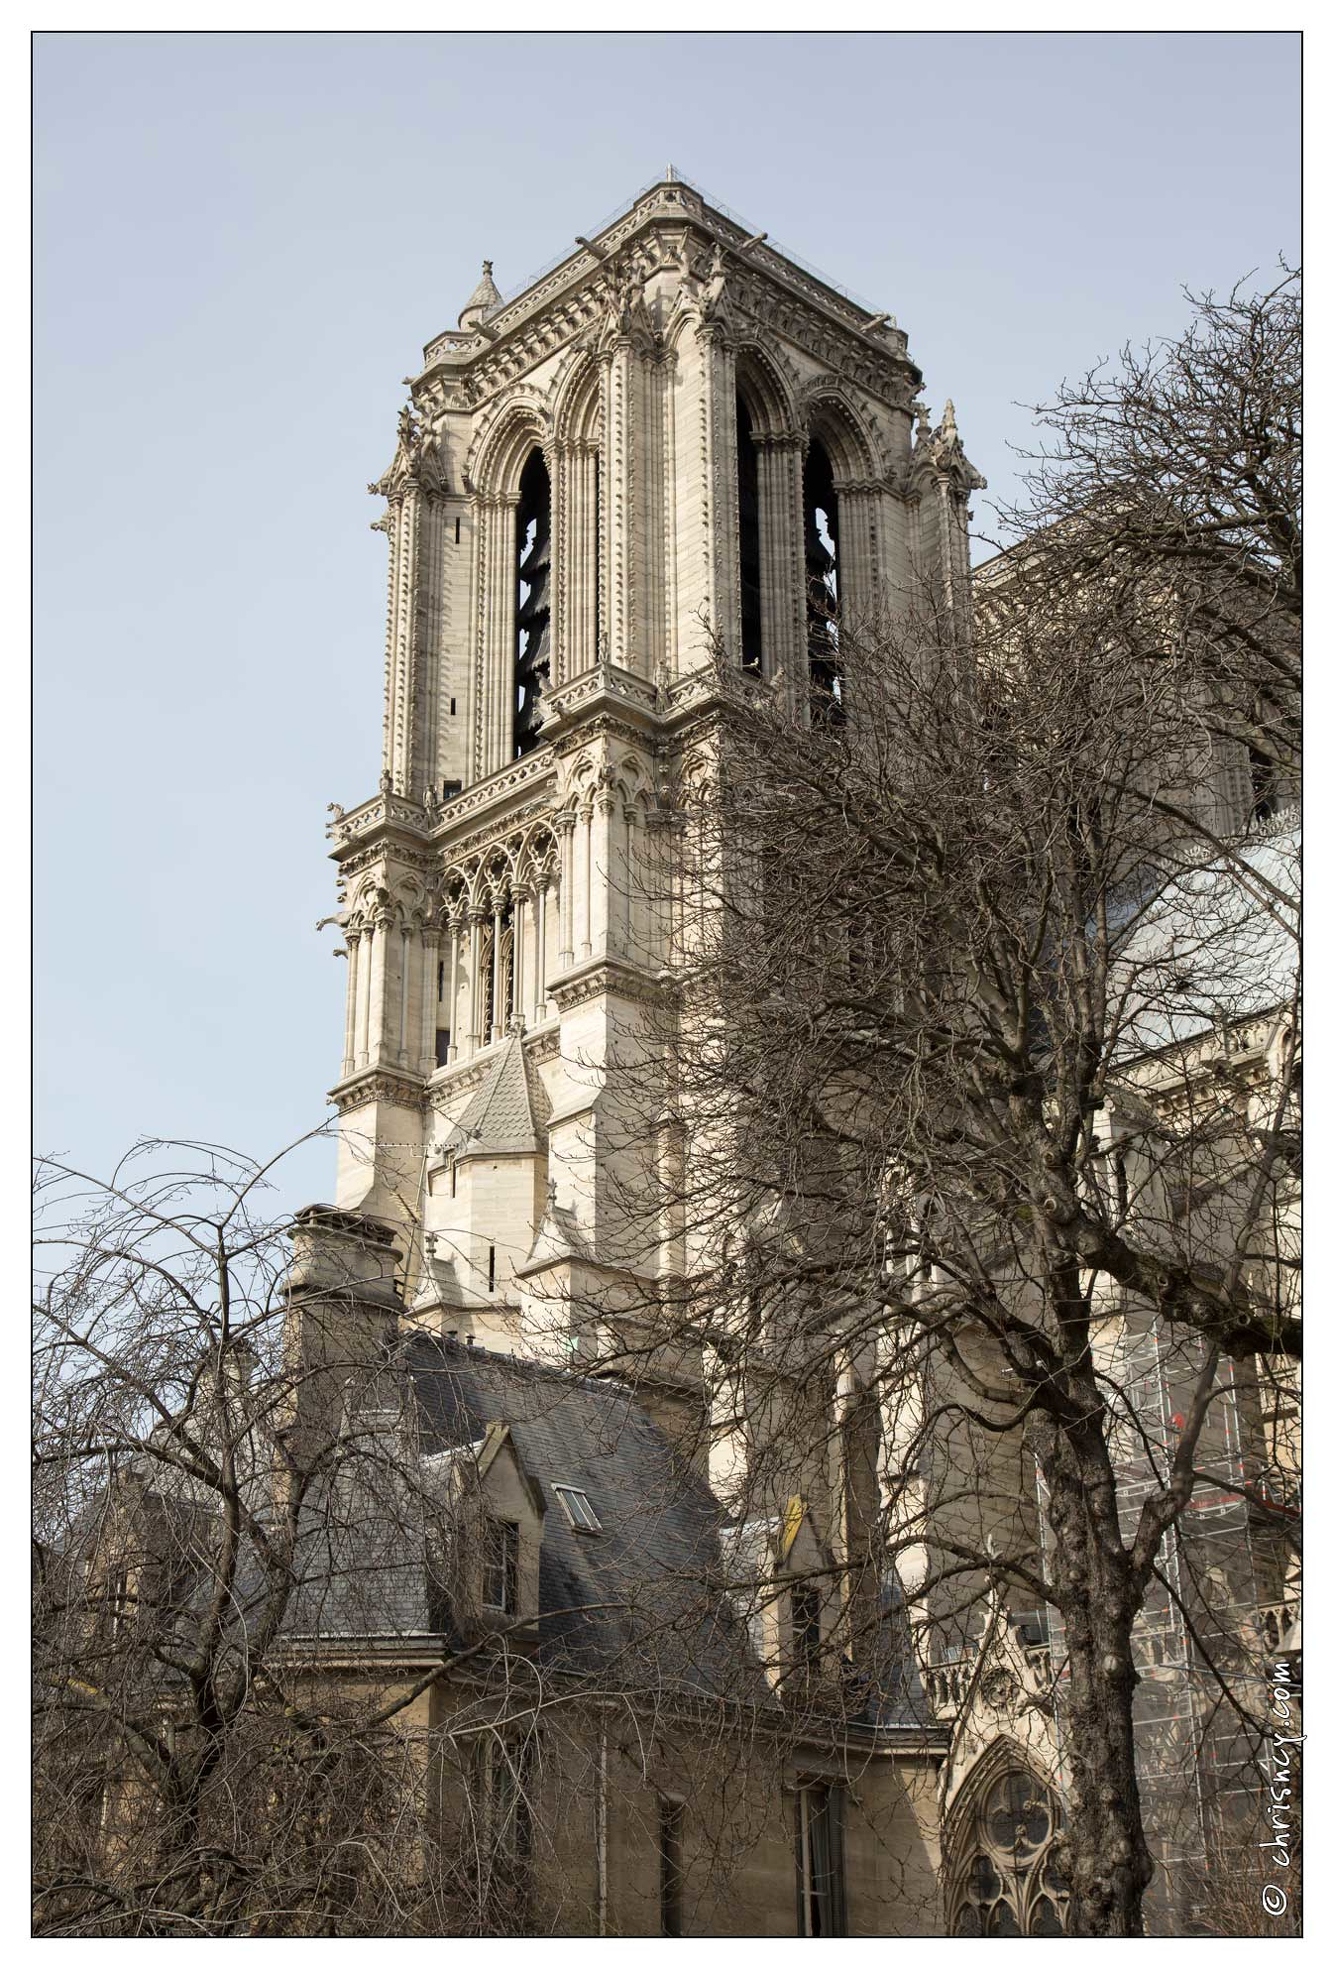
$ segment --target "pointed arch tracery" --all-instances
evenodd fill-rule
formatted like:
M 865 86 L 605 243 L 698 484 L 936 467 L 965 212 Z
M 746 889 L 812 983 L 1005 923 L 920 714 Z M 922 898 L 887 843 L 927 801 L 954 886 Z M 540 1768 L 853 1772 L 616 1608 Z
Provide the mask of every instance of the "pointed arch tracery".
M 948 1934 L 957 1937 L 1041 1937 L 1065 1933 L 1069 1888 L 1062 1870 L 1061 1809 L 1055 1786 L 1011 1743 L 994 1744 L 971 1773 L 951 1812 L 946 1840 Z
M 844 487 L 876 476 L 875 448 L 861 415 L 843 393 L 831 384 L 814 388 L 804 399 L 805 425 L 810 438 L 818 440 L 827 454 L 836 482 Z
M 744 396 L 756 432 L 762 439 L 786 436 L 797 428 L 795 391 L 769 351 L 756 344 L 742 344 L 736 354 L 736 378 L 738 391 Z
M 515 500 L 519 495 L 519 480 L 532 449 L 546 449 L 551 443 L 551 422 L 542 402 L 531 391 L 511 396 L 488 424 L 479 431 L 464 463 L 464 478 L 477 496 L 483 499 Z
M 598 443 L 601 432 L 601 399 L 598 362 L 590 349 L 577 352 L 574 360 L 555 386 L 551 417 L 553 436 L 557 445 Z
M 562 682 L 596 663 L 603 620 L 602 582 L 603 414 L 601 369 L 591 349 L 580 351 L 553 393 L 555 586 L 554 643 Z
M 756 345 L 743 345 L 737 352 L 735 370 L 735 441 L 739 659 L 741 667 L 756 674 L 771 674 L 785 662 L 790 604 L 793 517 L 784 449 L 790 458 L 796 444 L 795 397 L 786 377 L 767 352 Z

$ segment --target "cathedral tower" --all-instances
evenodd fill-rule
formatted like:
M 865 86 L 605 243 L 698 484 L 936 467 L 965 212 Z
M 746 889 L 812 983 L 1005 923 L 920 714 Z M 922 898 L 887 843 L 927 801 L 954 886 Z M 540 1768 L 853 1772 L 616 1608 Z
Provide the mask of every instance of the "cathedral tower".
M 349 972 L 344 1057 L 334 1096 L 340 1115 L 339 1207 L 386 1219 L 406 1257 L 405 1295 L 420 1317 L 467 1336 L 526 1346 L 525 1295 L 534 1276 L 576 1291 L 579 1271 L 620 1261 L 610 1196 L 617 1177 L 602 1068 L 674 961 L 669 926 L 643 899 L 673 839 L 664 794 L 678 737 L 709 699 L 715 650 L 803 717 L 841 708 L 834 623 L 893 615 L 924 579 L 961 602 L 968 570 L 967 497 L 981 482 L 961 451 L 951 407 L 936 427 L 916 397 L 922 378 L 891 315 L 870 313 L 747 230 L 670 173 L 508 303 L 492 283 L 490 262 L 457 324 L 427 344 L 387 471 L 376 484 L 389 553 L 383 769 L 378 793 L 332 823 Z

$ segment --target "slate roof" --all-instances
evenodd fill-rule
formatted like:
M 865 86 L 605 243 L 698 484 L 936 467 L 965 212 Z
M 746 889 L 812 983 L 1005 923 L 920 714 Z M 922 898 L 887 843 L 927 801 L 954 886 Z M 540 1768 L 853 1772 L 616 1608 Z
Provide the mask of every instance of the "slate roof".
M 516 1032 L 501 1042 L 486 1080 L 476 1089 L 443 1143 L 443 1148 L 459 1153 L 537 1153 L 544 1150 L 549 1103 L 539 1080 L 530 1079 L 520 1036 Z
M 503 1423 L 530 1485 L 544 1503 L 537 1639 L 520 1650 L 535 1669 L 594 1676 L 599 1691 L 743 1704 L 777 1715 L 781 1704 L 760 1666 L 752 1582 L 771 1580 L 779 1518 L 733 1523 L 703 1481 L 675 1458 L 671 1446 L 625 1385 L 415 1331 L 407 1336 L 346 1418 L 332 1476 L 309 1492 L 302 1515 L 295 1583 L 280 1630 L 293 1641 L 432 1656 L 479 1638 L 457 1627 L 440 1558 L 441 1504 L 452 1497 L 451 1467 L 475 1464 L 491 1423 Z M 842 1676 L 838 1722 L 917 1732 L 930 1725 L 897 1581 L 885 1590 L 873 1656 Z M 211 1599 L 218 1519 L 216 1492 L 145 1455 L 124 1471 L 149 1509 L 170 1514 L 183 1617 Z M 254 1541 L 245 1540 L 224 1623 L 227 1649 L 243 1655 L 271 1608 L 273 1584 Z M 273 1515 L 271 1450 L 258 1432 L 245 1448 L 242 1481 L 249 1506 L 261 1521 Z M 594 1536 L 574 1531 L 554 1491 L 560 1483 L 584 1490 L 602 1527 Z M 506 1678 L 514 1672 L 513 1656 L 498 1665 Z
M 418 1332 L 404 1340 L 391 1376 L 398 1395 L 354 1416 L 351 1427 L 367 1445 L 366 1461 L 343 1475 L 341 1495 L 316 1501 L 305 1583 L 288 1625 L 296 1632 L 383 1639 L 419 1637 L 447 1647 L 472 1638 L 455 1630 L 447 1596 L 431 1586 L 425 1517 L 408 1496 L 457 1457 L 476 1452 L 490 1423 L 505 1422 L 523 1467 L 545 1500 L 539 1589 L 540 1635 L 527 1656 L 541 1667 L 597 1675 L 599 1685 L 777 1706 L 750 1641 L 738 1561 L 742 1547 L 760 1572 L 765 1556 L 730 1525 L 706 1484 L 676 1460 L 669 1443 L 623 1385 Z M 885 1598 L 882 1657 L 858 1680 L 856 1708 L 864 1725 L 922 1727 L 931 1721 L 920 1691 L 897 1588 Z M 603 1529 L 592 1536 L 573 1530 L 552 1487 L 564 1483 L 585 1491 Z

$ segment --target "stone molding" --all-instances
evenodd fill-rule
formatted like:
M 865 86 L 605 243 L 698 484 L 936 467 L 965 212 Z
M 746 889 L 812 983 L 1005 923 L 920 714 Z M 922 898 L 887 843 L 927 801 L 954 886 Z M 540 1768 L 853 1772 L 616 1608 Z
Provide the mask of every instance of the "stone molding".
M 652 976 L 619 959 L 597 959 L 548 982 L 547 992 L 562 1014 L 604 995 L 626 998 L 657 1006 L 669 1005 L 674 999 L 678 986 L 676 981 Z
M 347 1114 L 365 1106 L 381 1102 L 420 1112 L 425 1109 L 424 1088 L 420 1077 L 405 1075 L 396 1070 L 377 1067 L 363 1070 L 336 1085 L 329 1093 L 328 1099 L 337 1106 L 340 1114 Z
M 896 328 L 870 329 L 861 309 L 771 247 L 748 243 L 740 227 L 710 206 L 687 185 L 669 183 L 655 188 L 596 238 L 597 253 L 582 248 L 487 318 L 487 333 L 461 337 L 450 330 L 425 347 L 422 371 L 411 387 L 419 408 L 469 410 L 612 316 L 621 339 L 626 293 L 659 271 L 678 271 L 686 282 L 725 269 L 732 307 L 901 408 L 907 408 L 922 378 L 907 354 L 907 337 Z M 727 335 L 726 313 L 711 325 Z
M 326 824 L 326 832 L 334 844 L 334 852 L 338 853 L 363 837 L 380 830 L 396 828 L 423 838 L 430 832 L 430 818 L 426 808 L 417 802 L 384 789 L 347 812 L 335 804 L 332 808 L 334 818 Z

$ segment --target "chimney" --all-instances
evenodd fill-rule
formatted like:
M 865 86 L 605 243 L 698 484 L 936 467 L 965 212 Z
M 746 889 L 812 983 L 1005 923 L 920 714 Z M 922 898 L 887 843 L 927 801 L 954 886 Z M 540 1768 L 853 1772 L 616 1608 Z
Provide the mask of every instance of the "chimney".
M 281 1435 L 286 1464 L 295 1471 L 308 1470 L 336 1437 L 351 1399 L 391 1357 L 403 1308 L 396 1277 L 400 1257 L 390 1226 L 364 1215 L 313 1204 L 297 1212 L 291 1228 L 292 1258 L 283 1286 L 287 1307 L 284 1329 L 284 1371 L 286 1378 Z

